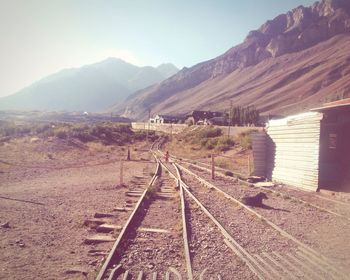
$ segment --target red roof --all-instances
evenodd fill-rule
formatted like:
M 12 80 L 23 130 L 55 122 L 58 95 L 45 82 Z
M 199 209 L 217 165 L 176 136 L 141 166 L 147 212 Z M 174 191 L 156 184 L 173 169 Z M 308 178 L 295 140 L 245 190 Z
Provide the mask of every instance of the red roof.
M 350 106 L 350 98 L 345 98 L 347 99 L 338 100 L 333 102 L 325 103 L 324 103 L 322 107 L 311 109 L 311 111 L 320 111 L 335 108 Z

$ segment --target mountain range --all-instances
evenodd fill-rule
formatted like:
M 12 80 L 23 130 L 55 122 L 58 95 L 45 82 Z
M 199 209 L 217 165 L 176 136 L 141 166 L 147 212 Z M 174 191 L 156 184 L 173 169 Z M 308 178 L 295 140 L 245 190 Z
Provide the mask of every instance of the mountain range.
M 307 110 L 324 102 L 329 101 L 338 96 L 345 97 L 350 94 L 350 0 L 322 0 L 309 7 L 300 6 L 265 23 L 258 29 L 250 32 L 242 43 L 230 49 L 222 55 L 189 68 L 184 68 L 176 74 L 161 82 L 132 94 L 123 103 L 113 106 L 114 110 L 128 117 L 139 119 L 146 119 L 149 109 L 154 114 L 158 113 L 167 114 L 183 114 L 195 109 L 221 110 L 229 108 L 231 100 L 235 105 L 254 105 L 264 114 L 273 114 L 286 115 Z
M 42 79 L 12 95 L 0 98 L 0 109 L 5 110 L 13 109 L 18 110 L 64 111 L 90 111 L 94 112 L 107 110 L 112 104 L 118 104 L 126 99 L 128 96 L 136 91 L 157 83 L 175 74 L 178 70 L 175 66 L 169 63 L 160 65 L 156 67 L 147 66 L 143 67 L 139 67 L 128 63 L 120 59 L 114 58 L 108 58 L 106 60 L 79 68 L 66 69 Z

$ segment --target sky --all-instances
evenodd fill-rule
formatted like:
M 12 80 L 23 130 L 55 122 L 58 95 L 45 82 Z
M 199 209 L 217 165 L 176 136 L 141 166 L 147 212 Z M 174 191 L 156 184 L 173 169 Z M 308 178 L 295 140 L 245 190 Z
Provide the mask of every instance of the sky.
M 179 68 L 188 67 L 220 55 L 230 48 L 242 42 L 250 30 L 258 29 L 265 21 L 300 5 L 310 6 L 315 0 L 0 0 L 0 97 L 11 94 L 46 76 L 67 68 L 78 67 L 104 60 L 109 57 L 117 57 L 139 66 L 157 66 L 162 63 L 171 62 Z

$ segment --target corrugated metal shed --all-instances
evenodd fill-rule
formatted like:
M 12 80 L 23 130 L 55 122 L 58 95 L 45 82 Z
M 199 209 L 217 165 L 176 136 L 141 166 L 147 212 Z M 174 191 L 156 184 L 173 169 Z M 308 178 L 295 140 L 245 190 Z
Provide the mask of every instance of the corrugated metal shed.
M 265 132 L 261 132 L 257 133 L 252 134 L 253 157 L 254 163 L 254 168 L 253 175 L 258 176 L 265 177 L 267 172 L 266 168 L 267 150 L 267 136 Z
M 312 191 L 316 191 L 318 187 L 320 139 L 320 130 L 323 114 L 316 112 L 309 112 L 277 120 L 273 120 L 268 123 L 266 131 L 267 133 L 267 141 L 268 151 L 266 171 L 268 175 L 272 180 L 291 185 L 297 186 L 306 190 Z

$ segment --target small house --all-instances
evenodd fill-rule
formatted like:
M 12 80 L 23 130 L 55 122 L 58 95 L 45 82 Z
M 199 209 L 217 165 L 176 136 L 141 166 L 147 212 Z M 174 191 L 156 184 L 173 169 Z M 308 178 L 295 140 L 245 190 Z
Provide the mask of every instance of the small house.
M 167 115 L 163 115 L 157 114 L 155 117 L 150 119 L 151 124 L 152 123 L 161 124 L 168 124 L 172 123 L 175 124 L 182 120 L 180 117 Z
M 202 111 L 200 111 L 194 110 L 196 111 L 193 111 L 189 114 L 186 117 L 186 121 L 190 121 L 194 124 L 208 124 L 210 119 L 214 118 L 223 117 L 225 113 L 221 112 Z

